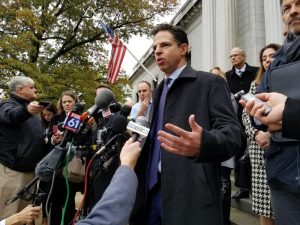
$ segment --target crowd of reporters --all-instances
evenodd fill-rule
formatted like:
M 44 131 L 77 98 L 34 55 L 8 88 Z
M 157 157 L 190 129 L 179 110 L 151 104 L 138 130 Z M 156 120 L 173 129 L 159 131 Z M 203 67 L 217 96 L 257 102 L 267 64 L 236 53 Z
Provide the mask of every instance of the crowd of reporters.
M 42 102 L 38 102 L 33 80 L 22 76 L 13 77 L 9 83 L 10 99 L 1 102 L 0 118 L 1 123 L 0 132 L 1 143 L 0 166 L 1 187 L 0 208 L 2 223 L 7 225 L 28 223 L 37 217 L 41 207 L 36 205 L 43 203 L 44 224 L 74 224 L 79 220 L 78 224 L 127 224 L 134 206 L 132 225 L 140 220 L 150 224 L 176 224 L 179 220 L 191 224 L 229 224 L 230 197 L 221 199 L 221 162 L 239 153 L 241 139 L 245 138 L 243 149 L 247 144 L 246 134 L 255 154 L 259 151 L 259 163 L 267 164 L 260 171 L 264 176 L 261 180 L 266 183 L 263 187 L 267 194 L 266 203 L 257 203 L 255 186 L 252 185 L 254 211 L 261 216 L 261 224 L 281 224 L 299 224 L 299 139 L 298 130 L 299 98 L 289 94 L 265 93 L 256 96 L 272 108 L 271 112 L 266 113 L 265 109 L 266 105 L 258 101 L 239 101 L 240 106 L 235 116 L 229 91 L 236 92 L 241 80 L 248 79 L 242 88 L 253 93 L 259 83 L 258 90 L 268 92 L 277 90 L 269 88 L 271 71 L 280 65 L 298 61 L 299 57 L 295 47 L 299 45 L 297 25 L 290 27 L 288 36 L 282 48 L 272 57 L 279 46 L 267 46 L 261 50 L 260 59 L 262 69 L 267 71 L 261 80 L 261 75 L 253 82 L 256 70 L 245 63 L 246 55 L 242 49 L 234 48 L 229 55 L 234 68 L 226 73 L 227 82 L 209 73 L 195 71 L 187 65 L 185 55 L 189 46 L 185 32 L 179 28 L 165 24 L 158 27 L 154 33 L 155 57 L 160 68 L 165 74 L 165 80 L 157 89 L 153 100 L 155 115 L 153 122 L 151 115 L 152 106 L 151 85 L 144 81 L 139 83 L 138 90 L 140 100 L 132 114 L 137 115 L 144 113 L 153 123 L 149 131 L 143 134 L 146 138 L 136 176 L 133 170 L 137 162 L 141 148 L 135 137 L 126 142 L 130 136 L 126 130 L 130 108 L 126 106 L 122 107 L 115 101 L 111 90 L 106 86 L 97 86 L 95 104 L 84 113 L 75 93 L 70 90 L 63 92 L 58 102 L 58 110 L 51 104 L 47 105 Z M 188 105 L 180 87 L 184 87 L 185 93 L 200 94 L 193 88 L 195 84 L 202 86 L 202 97 L 207 97 L 207 101 L 201 102 L 196 106 Z M 153 154 L 157 139 L 159 143 L 159 154 L 154 168 L 157 178 L 155 185 L 150 188 L 144 175 L 152 171 Z M 72 180 L 69 162 L 79 157 L 84 170 L 79 182 Z M 183 218 L 180 213 L 188 209 L 175 213 L 173 204 L 167 204 L 161 191 L 173 197 L 170 201 L 181 207 L 192 204 L 194 208 L 188 210 L 190 218 Z M 295 15 L 300 15 L 300 8 L 295 2 L 286 0 L 279 3 L 292 8 L 294 13 L 282 12 L 285 24 Z M 164 119 L 165 124 L 160 123 L 160 103 L 164 101 L 170 88 L 167 116 L 177 114 Z M 160 58 L 165 52 L 172 51 L 178 59 L 175 69 L 164 65 L 166 59 Z M 186 110 L 190 109 L 192 113 L 186 115 L 171 110 L 173 106 L 170 102 L 176 105 L 187 104 Z M 179 176 L 181 183 L 167 183 L 162 180 L 174 181 L 175 172 L 187 172 L 191 175 L 185 177 Z M 83 192 L 83 200 L 76 213 L 75 196 L 78 191 Z M 263 63 L 265 49 L 273 49 L 268 65 Z M 40 180 L 37 193 L 28 192 L 34 181 Z M 168 40 L 170 45 L 177 45 L 173 49 L 163 50 L 162 40 Z M 232 197 L 238 200 L 250 194 L 241 190 Z M 264 145 L 261 140 L 259 128 L 263 130 L 268 136 Z M 223 178 L 230 179 L 231 166 L 225 176 L 225 167 L 222 172 Z M 216 106 L 217 97 L 223 99 L 223 106 Z M 218 85 L 219 88 L 205 89 L 204 85 Z M 186 190 L 193 190 L 188 193 L 176 191 L 182 186 Z M 42 191 L 47 198 L 40 199 L 36 198 Z M 188 198 L 196 194 L 200 198 L 192 200 Z M 190 78 L 195 79 L 193 83 L 184 84 Z M 163 169 L 174 176 L 164 176 Z M 142 129 L 146 125 L 141 122 L 142 126 L 137 123 L 137 128 Z M 198 117 L 207 110 L 209 116 Z M 33 206 L 27 206 L 28 200 L 33 201 Z M 280 142 L 276 135 L 281 130 Z M 202 186 L 192 186 L 193 181 Z M 245 127 L 241 129 L 237 119 Z M 211 208 L 204 206 L 211 202 Z M 241 105 L 245 107 L 243 116 Z M 223 219 L 221 205 L 223 199 Z M 279 154 L 281 162 L 277 164 Z M 166 132 L 164 126 L 172 133 Z M 231 137 L 224 138 L 225 133 Z M 245 77 L 246 72 L 252 73 Z M 262 149 L 266 149 L 265 155 Z

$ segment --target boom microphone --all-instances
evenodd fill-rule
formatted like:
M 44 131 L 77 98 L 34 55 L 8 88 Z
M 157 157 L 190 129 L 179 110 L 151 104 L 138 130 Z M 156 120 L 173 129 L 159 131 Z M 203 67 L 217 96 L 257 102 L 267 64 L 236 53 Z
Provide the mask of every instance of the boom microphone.
M 131 133 L 133 142 L 138 141 L 136 140 L 140 137 L 146 137 L 148 134 L 150 129 L 148 128 L 149 126 L 147 119 L 143 116 L 140 116 L 136 118 L 135 122 L 131 121 L 129 122 L 127 126 L 127 130 Z

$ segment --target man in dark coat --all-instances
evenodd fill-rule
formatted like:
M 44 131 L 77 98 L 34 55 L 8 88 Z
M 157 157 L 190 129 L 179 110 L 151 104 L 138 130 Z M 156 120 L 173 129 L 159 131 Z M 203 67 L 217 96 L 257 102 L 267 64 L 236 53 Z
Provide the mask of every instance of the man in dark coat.
M 41 122 L 38 116 L 44 108 L 35 101 L 34 101 L 37 97 L 34 82 L 31 78 L 23 76 L 16 76 L 11 78 L 9 85 L 10 97 L 7 101 L 3 101 L 0 105 L 0 180 L 0 219 L 6 218 L 20 211 L 28 205 L 28 202 L 19 199 L 10 205 L 5 205 L 5 201 L 11 197 L 33 178 L 35 166 L 44 155 L 42 147 L 43 147 L 43 131 Z
M 231 51 L 229 57 L 233 66 L 231 70 L 227 71 L 225 75 L 229 86 L 230 92 L 234 94 L 242 90 L 246 93 L 248 93 L 250 88 L 251 82 L 255 79 L 258 69 L 258 67 L 249 66 L 246 62 L 246 54 L 244 50 L 238 47 L 234 47 Z M 236 155 L 236 160 L 238 160 L 244 153 L 247 146 L 247 140 L 246 135 L 244 131 L 245 129 L 242 120 L 242 114 L 243 108 L 239 103 L 237 113 L 238 119 L 242 128 L 241 139 L 242 137 L 242 145 Z M 233 195 L 233 199 L 239 199 L 249 197 L 249 191 L 247 190 L 241 189 Z M 228 205 L 230 208 L 230 202 Z
M 272 100 L 267 98 L 263 99 L 268 101 L 273 108 L 270 114 L 270 118 L 279 109 L 274 102 L 282 101 L 285 105 L 284 115 L 280 124 L 273 124 L 269 128 L 270 124 L 266 123 L 270 131 L 276 130 L 273 126 L 277 125 L 280 131 L 282 125 L 282 134 L 271 132 L 272 135 L 269 148 L 265 152 L 265 161 L 268 183 L 270 187 L 272 208 L 276 219 L 276 224 L 281 225 L 298 225 L 300 220 L 300 162 L 300 150 L 299 126 L 299 115 L 297 111 L 299 106 L 299 89 L 296 88 L 299 81 L 298 77 L 300 65 L 300 7 L 299 0 L 280 0 L 282 16 L 283 21 L 289 32 L 283 45 L 276 53 L 273 61 L 264 75 L 260 84 L 257 89 L 257 93 L 264 92 L 278 92 L 285 93 L 288 98 L 277 95 Z M 251 113 L 253 115 L 258 106 L 254 106 Z M 278 75 L 282 75 L 283 77 L 276 76 L 276 70 Z M 286 86 L 280 87 L 280 84 L 285 84 Z M 295 85 L 289 85 L 289 82 Z M 277 90 L 274 84 L 277 84 Z M 248 105 L 248 112 L 250 106 Z M 259 127 L 262 129 L 265 127 Z M 293 140 L 286 138 L 292 138 Z
M 136 204 L 132 217 L 131 224 L 172 225 L 222 225 L 221 195 L 220 162 L 230 158 L 240 146 L 240 128 L 230 98 L 228 87 L 224 79 L 205 72 L 196 71 L 187 65 L 188 43 L 187 35 L 181 28 L 167 24 L 161 24 L 153 32 L 153 46 L 156 61 L 159 67 L 165 74 L 165 79 L 158 87 L 154 94 L 152 111 L 149 118 L 151 123 L 150 135 L 146 139 L 136 170 L 139 180 Z

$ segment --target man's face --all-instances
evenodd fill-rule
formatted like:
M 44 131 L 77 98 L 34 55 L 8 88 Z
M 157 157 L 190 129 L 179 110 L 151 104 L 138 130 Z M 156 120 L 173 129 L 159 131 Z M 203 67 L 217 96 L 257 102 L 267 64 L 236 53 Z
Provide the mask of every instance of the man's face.
M 300 33 L 300 0 L 283 0 L 282 7 L 282 16 L 285 26 L 287 26 L 289 32 L 299 35 Z
M 36 88 L 35 90 L 34 84 L 32 84 L 28 83 L 28 84 L 22 87 L 20 87 L 18 88 L 16 94 L 17 92 L 17 95 L 29 101 L 32 101 L 36 99 L 37 97 L 36 92 Z
M 230 53 L 230 56 L 229 57 L 233 66 L 239 69 L 243 67 L 245 63 L 246 58 L 239 48 L 233 48 Z
M 147 98 L 151 98 L 151 90 L 149 86 L 147 84 L 142 82 L 143 83 L 139 83 L 138 86 L 138 94 L 140 101 L 144 101 L 146 97 Z
M 162 72 L 163 71 L 167 76 L 169 75 L 179 68 L 186 64 L 185 56 L 187 52 L 188 48 L 188 46 L 186 43 L 182 44 L 179 47 L 173 36 L 169 31 L 160 31 L 154 36 L 153 41 L 153 47 L 155 55 L 156 62 Z

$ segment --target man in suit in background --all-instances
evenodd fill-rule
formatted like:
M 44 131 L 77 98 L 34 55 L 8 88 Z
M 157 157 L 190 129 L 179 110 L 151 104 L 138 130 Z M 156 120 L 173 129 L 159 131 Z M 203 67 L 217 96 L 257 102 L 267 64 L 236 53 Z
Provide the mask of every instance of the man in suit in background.
M 241 90 L 245 90 L 245 93 L 249 92 L 250 87 L 251 83 L 255 78 L 258 70 L 258 67 L 249 66 L 246 62 L 246 54 L 244 50 L 238 47 L 234 47 L 231 51 L 229 57 L 233 66 L 231 70 L 227 71 L 225 75 L 229 86 L 230 92 L 234 94 Z M 243 107 L 238 103 L 238 109 L 237 114 L 240 124 L 242 127 L 242 135 L 241 133 L 242 140 L 242 144 L 241 149 L 237 152 L 236 157 L 237 161 L 244 153 L 247 146 L 247 141 L 246 136 L 244 130 L 245 129 L 242 122 L 242 115 Z M 237 200 L 249 197 L 249 190 L 241 189 L 235 193 L 232 197 Z
M 167 24 L 161 24 L 152 32 L 153 38 L 153 46 L 156 62 L 165 75 L 164 81 L 160 83 L 154 94 L 152 108 L 149 120 L 151 124 L 149 134 L 145 142 L 136 170 L 139 180 L 139 187 L 137 193 L 136 206 L 133 213 L 131 223 L 135 224 L 156 225 L 176 225 L 180 224 L 191 225 L 215 225 L 222 224 L 221 189 L 220 167 L 222 161 L 230 158 L 240 148 L 240 127 L 233 109 L 228 88 L 224 79 L 205 72 L 196 71 L 187 65 L 188 45 L 187 35 L 181 28 Z

